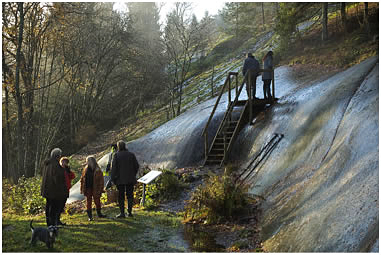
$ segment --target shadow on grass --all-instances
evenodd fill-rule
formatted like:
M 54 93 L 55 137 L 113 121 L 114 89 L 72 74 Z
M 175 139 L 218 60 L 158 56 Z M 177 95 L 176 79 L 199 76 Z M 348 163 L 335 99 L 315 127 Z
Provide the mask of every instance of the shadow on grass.
M 34 220 L 33 227 L 46 227 L 45 219 L 43 215 L 39 216 L 20 216 L 12 214 L 3 213 L 2 252 L 133 252 L 137 251 L 144 252 L 183 252 L 185 248 L 180 248 L 170 245 L 172 238 L 179 239 L 179 226 L 174 222 L 181 221 L 175 218 L 164 220 L 171 215 L 162 214 L 155 212 L 138 211 L 134 212 L 134 218 L 116 219 L 115 216 L 118 212 L 118 208 L 107 208 L 103 213 L 107 215 L 107 218 L 98 218 L 95 214 L 94 221 L 89 222 L 86 213 L 81 213 L 70 216 L 65 214 L 61 216 L 62 221 L 67 223 L 68 225 L 61 228 L 54 244 L 54 248 L 48 249 L 44 243 L 39 242 L 34 246 L 30 246 L 31 231 L 29 225 L 30 219 Z

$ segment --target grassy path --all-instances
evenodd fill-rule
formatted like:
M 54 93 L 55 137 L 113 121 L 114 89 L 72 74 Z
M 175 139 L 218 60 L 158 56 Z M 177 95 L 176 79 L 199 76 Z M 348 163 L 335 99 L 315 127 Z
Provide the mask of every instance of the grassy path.
M 134 218 L 114 219 L 119 210 L 114 207 L 109 207 L 102 210 L 107 217 L 102 219 L 95 216 L 92 222 L 88 222 L 86 213 L 77 213 L 71 216 L 64 214 L 61 220 L 69 224 L 60 230 L 53 249 L 48 249 L 44 243 L 38 242 L 34 247 L 29 244 L 31 232 L 29 225 L 30 220 L 33 219 L 33 227 L 41 226 L 45 227 L 45 220 L 43 215 L 32 217 L 3 213 L 2 220 L 2 252 L 187 252 L 188 248 L 182 237 L 182 232 L 181 217 L 162 212 L 134 210 Z

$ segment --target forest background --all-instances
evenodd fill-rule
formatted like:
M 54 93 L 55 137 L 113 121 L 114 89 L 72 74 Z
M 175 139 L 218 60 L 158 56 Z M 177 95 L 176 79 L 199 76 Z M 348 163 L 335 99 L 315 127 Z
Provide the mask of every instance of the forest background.
M 235 58 L 243 60 L 244 56 L 257 39 L 268 33 L 273 33 L 274 40 L 269 49 L 275 49 L 275 64 L 286 64 L 290 61 L 306 64 L 316 61 L 334 68 L 345 68 L 369 56 L 378 54 L 378 45 L 360 47 L 378 39 L 378 3 L 282 3 L 238 2 L 226 3 L 223 9 L 216 15 L 211 16 L 207 11 L 200 21 L 192 12 L 191 3 L 179 2 L 166 14 L 166 24 L 160 24 L 160 5 L 147 2 L 127 3 L 128 11 L 124 13 L 113 10 L 113 3 L 16 3 L 2 2 L 2 175 L 10 182 L 17 183 L 22 175 L 26 178 L 40 176 L 43 163 L 53 147 L 61 147 L 65 155 L 71 155 L 106 131 L 134 123 L 155 112 L 155 119 L 147 132 L 182 113 L 185 109 L 186 86 L 192 78 L 198 76 L 211 77 L 210 92 L 207 96 L 195 95 L 197 101 L 201 102 L 216 95 L 216 67 Z M 335 42 L 343 42 L 343 52 L 339 51 L 325 60 L 310 57 Z M 316 27 L 314 35 L 302 37 L 297 25 L 309 19 Z M 265 51 L 255 53 L 260 60 Z M 313 48 L 307 50 L 313 40 Z

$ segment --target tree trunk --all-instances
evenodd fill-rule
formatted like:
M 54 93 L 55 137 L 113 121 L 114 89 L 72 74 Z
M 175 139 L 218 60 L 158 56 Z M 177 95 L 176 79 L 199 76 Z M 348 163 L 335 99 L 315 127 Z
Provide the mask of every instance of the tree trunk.
M 11 149 L 13 147 L 10 145 L 12 140 L 11 136 L 11 132 L 9 118 L 9 96 L 8 85 L 6 85 L 10 82 L 9 79 L 10 75 L 8 75 L 9 69 L 5 61 L 5 55 L 3 50 L 2 52 L 2 64 L 3 78 L 3 82 L 6 84 L 3 84 L 4 91 L 3 95 L 5 100 L 3 103 L 4 103 L 5 118 L 6 125 L 3 125 L 2 131 L 3 139 L 2 146 L 3 144 L 2 153 L 2 157 L 3 176 L 7 178 L 12 177 L 14 183 L 17 179 L 16 176 L 11 175 L 15 173 L 11 171 L 10 170 L 10 163 L 12 162 L 8 157 L 9 154 L 7 150 Z M 3 3 L 3 7 L 4 9 L 4 5 Z
M 16 63 L 15 86 L 15 94 L 17 106 L 17 117 L 18 115 L 17 124 L 17 146 L 16 144 L 17 151 L 17 155 L 18 155 L 17 159 L 16 170 L 15 168 L 17 179 L 22 176 L 20 175 L 24 172 L 23 165 L 24 159 L 23 161 L 24 152 L 23 133 L 24 125 L 23 116 L 23 112 L 22 97 L 20 91 L 20 76 L 21 54 L 21 50 L 23 39 L 24 19 L 24 15 L 23 4 L 22 2 L 18 4 L 18 10 L 20 19 L 18 41 L 16 57 Z
M 367 21 L 368 20 L 369 12 L 368 2 L 364 2 L 364 19 Z
M 181 112 L 182 96 L 182 87 L 184 82 L 182 81 L 180 85 L 179 92 L 178 103 L 177 108 L 177 112 L 176 116 L 179 116 Z
M 341 21 L 343 28 L 344 32 L 347 32 L 347 26 L 346 11 L 346 3 L 344 2 L 342 3 L 341 4 Z
M 212 75 L 211 82 L 211 98 L 215 97 L 214 96 L 214 80 L 215 66 L 213 65 Z
M 326 41 L 328 38 L 328 3 L 323 3 L 322 6 L 322 19 L 323 17 L 322 26 L 322 41 Z
M 263 2 L 261 3 L 262 9 L 262 22 L 263 28 L 265 31 L 264 25 L 265 27 L 265 20 L 264 7 L 264 3 Z
M 235 30 L 236 38 L 238 38 L 239 34 L 239 3 L 236 3 L 236 13 L 235 11 L 236 19 L 236 26 Z
M 364 5 L 364 27 L 366 32 L 369 38 L 371 36 L 370 32 L 370 28 L 368 20 L 369 19 L 369 15 L 368 2 L 365 2 Z
M 34 108 L 34 90 L 33 81 L 32 77 L 31 70 L 33 70 L 33 58 L 31 57 L 28 65 L 27 66 L 26 70 L 22 70 L 23 76 L 23 81 L 25 86 L 25 90 L 29 92 L 24 94 L 24 106 L 25 112 L 24 116 L 25 128 L 25 137 L 24 141 L 25 155 L 23 159 L 24 160 L 23 165 L 24 173 L 25 177 L 29 178 L 34 176 L 34 162 L 33 164 L 35 149 L 35 126 L 33 122 Z

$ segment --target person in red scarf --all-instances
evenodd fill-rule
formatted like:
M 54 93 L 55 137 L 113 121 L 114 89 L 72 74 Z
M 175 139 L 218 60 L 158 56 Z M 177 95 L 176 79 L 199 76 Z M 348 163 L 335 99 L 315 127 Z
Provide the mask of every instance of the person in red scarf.
M 60 160 L 60 164 L 61 166 L 64 170 L 65 182 L 68 192 L 70 192 L 71 185 L 71 181 L 75 178 L 75 176 L 74 172 L 71 171 L 69 165 L 69 159 L 66 157 L 62 157 Z M 62 206 L 60 212 L 61 214 L 64 210 L 65 204 L 66 204 L 67 198 L 63 201 Z M 66 223 L 62 223 L 59 216 L 58 221 L 58 225 L 66 225 Z

